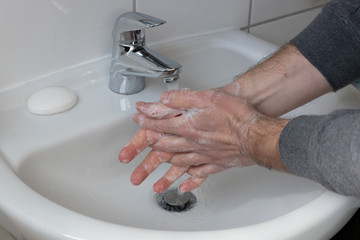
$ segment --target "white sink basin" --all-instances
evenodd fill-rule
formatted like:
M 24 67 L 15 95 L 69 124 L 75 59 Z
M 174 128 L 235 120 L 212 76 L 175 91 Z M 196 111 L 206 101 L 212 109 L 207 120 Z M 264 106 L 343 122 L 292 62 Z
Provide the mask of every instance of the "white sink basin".
M 190 211 L 179 213 L 167 212 L 158 206 L 151 186 L 166 170 L 168 166 L 164 164 L 139 187 L 132 186 L 129 179 L 131 172 L 147 153 L 142 154 L 138 159 L 127 165 L 120 164 L 117 159 L 118 152 L 139 128 L 131 119 L 136 101 L 156 101 L 167 87 L 161 80 L 149 79 L 143 92 L 129 96 L 117 95 L 107 88 L 108 71 L 110 59 L 106 58 L 101 60 L 23 85 L 0 94 L 0 190 L 2 194 L 0 201 L 0 222 L 19 239 L 37 240 L 48 239 L 108 239 L 220 239 L 328 239 L 343 226 L 355 211 L 358 203 L 356 199 L 339 195 L 328 191 L 315 182 L 255 166 L 241 169 L 234 169 L 212 176 L 199 188 L 193 191 L 198 201 Z M 211 88 L 231 82 L 233 77 L 256 63 L 263 57 L 276 50 L 275 46 L 239 31 L 228 31 L 170 43 L 153 48 L 184 65 L 178 86 L 199 89 Z M 28 112 L 25 104 L 28 97 L 35 91 L 47 86 L 66 86 L 79 95 L 79 103 L 71 111 L 49 116 L 36 116 Z M 334 94 L 329 94 L 292 112 L 291 116 L 307 113 L 325 113 L 343 107 L 360 107 L 360 94 L 350 86 Z

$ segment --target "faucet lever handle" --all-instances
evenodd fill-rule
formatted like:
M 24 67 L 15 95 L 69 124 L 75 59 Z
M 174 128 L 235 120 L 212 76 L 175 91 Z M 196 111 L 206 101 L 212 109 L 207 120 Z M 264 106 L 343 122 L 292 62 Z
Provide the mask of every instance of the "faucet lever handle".
M 167 22 L 164 20 L 150 16 L 146 14 L 138 12 L 126 12 L 118 17 L 114 28 L 113 35 L 115 41 L 121 44 L 129 44 L 133 45 L 138 43 L 142 43 L 144 40 L 145 33 L 144 29 L 158 26 Z
M 123 14 L 118 18 L 118 22 L 123 30 L 121 31 L 133 31 L 145 28 L 155 27 L 163 24 L 167 22 L 163 20 L 155 17 L 150 16 L 146 14 L 138 12 L 128 12 Z

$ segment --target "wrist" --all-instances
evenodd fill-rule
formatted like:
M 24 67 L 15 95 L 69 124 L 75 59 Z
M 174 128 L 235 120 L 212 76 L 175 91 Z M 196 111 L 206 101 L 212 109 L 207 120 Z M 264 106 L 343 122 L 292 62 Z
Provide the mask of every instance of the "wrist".
M 280 157 L 279 148 L 279 141 L 281 133 L 283 129 L 287 124 L 291 120 L 285 119 L 275 118 L 259 115 L 253 122 L 249 127 L 245 139 L 246 146 L 246 151 L 253 160 L 258 164 L 266 167 L 270 169 L 275 169 L 283 171 L 287 171 L 286 167 L 282 162 Z

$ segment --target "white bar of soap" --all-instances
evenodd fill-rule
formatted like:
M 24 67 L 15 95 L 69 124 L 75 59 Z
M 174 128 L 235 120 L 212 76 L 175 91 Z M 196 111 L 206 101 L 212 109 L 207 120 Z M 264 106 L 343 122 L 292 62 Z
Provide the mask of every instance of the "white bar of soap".
M 59 113 L 66 111 L 70 109 L 76 105 L 77 101 L 77 96 L 73 91 L 63 87 L 49 87 L 40 90 L 36 92 L 28 99 L 27 104 L 28 110 L 32 113 L 38 115 L 47 115 Z

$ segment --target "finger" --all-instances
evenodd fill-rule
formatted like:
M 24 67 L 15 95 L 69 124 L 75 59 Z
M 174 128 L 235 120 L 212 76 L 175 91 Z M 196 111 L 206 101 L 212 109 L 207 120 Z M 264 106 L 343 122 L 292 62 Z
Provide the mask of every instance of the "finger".
M 221 165 L 213 164 L 202 164 L 204 165 L 194 166 L 190 167 L 188 170 L 188 174 L 189 174 L 194 177 L 199 178 L 203 178 L 208 176 L 209 175 L 217 173 L 225 170 L 230 168 L 231 167 Z
M 165 133 L 178 135 L 183 127 L 184 123 L 183 119 L 178 118 L 164 119 L 162 120 L 149 118 L 144 115 L 140 113 L 136 114 L 135 114 L 133 118 L 136 123 L 141 127 L 153 131 Z
M 156 142 L 163 137 L 164 137 L 164 134 L 148 130 L 142 129 L 135 134 L 128 144 L 125 145 L 122 149 L 119 154 L 119 158 L 120 162 L 124 163 L 128 163 L 129 162 L 136 157 L 136 156 L 150 145 Z
M 161 102 L 167 106 L 173 108 L 180 109 L 203 108 L 207 107 L 210 103 L 209 99 L 211 99 L 211 95 L 213 91 L 198 91 L 187 89 L 181 89 L 183 90 L 168 91 L 163 93 L 161 97 Z
M 173 155 L 170 161 L 171 164 L 179 166 L 196 166 L 210 163 L 214 160 L 205 155 L 194 152 L 188 152 L 186 153 L 177 153 Z
M 156 151 L 152 150 L 146 157 L 142 162 L 133 172 L 130 178 L 131 182 L 135 185 L 139 185 L 157 168 L 161 163 L 166 162 L 170 160 L 173 154 L 172 153 L 168 153 Z
M 164 119 L 173 117 L 181 115 L 184 111 L 185 110 L 175 109 L 171 108 L 165 105 L 160 102 L 150 103 L 141 102 L 137 102 L 136 105 L 136 109 L 141 113 L 151 118 Z
M 179 186 L 179 190 L 182 192 L 186 192 L 191 191 L 196 188 L 198 187 L 207 179 L 208 175 L 217 173 L 226 169 L 228 169 L 228 167 L 212 164 L 204 164 L 206 165 L 194 166 L 190 167 L 187 172 L 187 173 L 191 175 L 191 177 L 189 178 Z
M 171 152 L 183 153 L 184 152 L 192 152 L 197 151 L 201 149 L 200 145 L 188 142 L 185 138 L 173 135 L 169 135 L 169 136 L 164 137 L 152 145 L 152 148 L 158 150 L 158 151 Z
M 195 177 L 191 177 L 189 178 L 181 184 L 180 183 L 179 190 L 182 192 L 188 192 L 193 190 L 200 186 L 207 178 L 208 177 L 199 178 Z
M 170 168 L 162 178 L 155 183 L 153 187 L 154 191 L 158 193 L 162 193 L 166 190 L 179 178 L 184 174 L 187 172 L 188 168 L 187 166 L 179 167 L 181 166 L 176 166 L 172 165 Z

